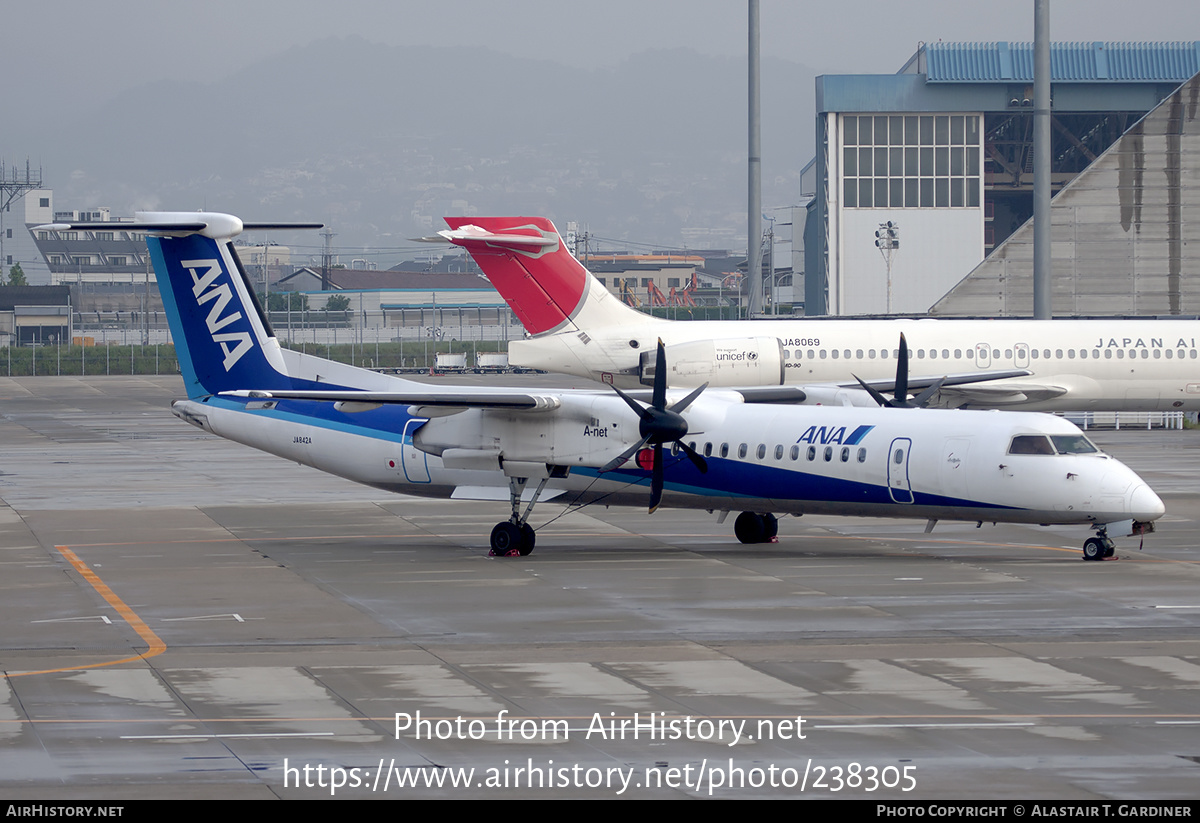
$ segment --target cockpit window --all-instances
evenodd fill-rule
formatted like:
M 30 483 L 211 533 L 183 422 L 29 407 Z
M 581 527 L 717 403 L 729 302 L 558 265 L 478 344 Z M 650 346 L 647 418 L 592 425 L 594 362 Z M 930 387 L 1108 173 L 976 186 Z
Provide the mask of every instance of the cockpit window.
M 1051 455 L 1055 453 L 1049 439 L 1044 435 L 1019 435 L 1014 437 L 1010 445 L 1008 454 L 1024 454 Z
M 1059 454 L 1083 454 L 1096 453 L 1100 450 L 1083 435 L 1051 435 L 1052 442 Z

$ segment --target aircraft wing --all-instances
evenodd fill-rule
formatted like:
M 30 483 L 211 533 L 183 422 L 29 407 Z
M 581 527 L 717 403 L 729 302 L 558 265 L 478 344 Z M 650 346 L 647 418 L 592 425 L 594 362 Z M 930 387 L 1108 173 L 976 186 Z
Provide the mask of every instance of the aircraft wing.
M 466 390 L 451 392 L 380 392 L 349 390 L 322 391 L 318 390 L 243 390 L 222 392 L 221 395 L 255 399 L 290 399 L 353 403 L 391 404 L 418 406 L 466 408 L 485 408 L 534 411 L 552 410 L 561 407 L 560 393 L 489 392 Z M 728 390 L 742 396 L 744 402 L 750 404 L 775 403 L 803 403 L 807 396 L 800 387 L 778 386 L 736 388 Z M 647 389 L 626 392 L 630 396 L 645 402 L 650 402 L 652 391 Z M 598 389 L 594 392 L 575 390 L 569 394 L 610 394 L 607 390 Z
M 1064 387 L 1024 382 L 1008 382 L 998 385 L 968 385 L 942 388 L 941 393 L 943 397 L 953 398 L 962 402 L 951 405 L 967 405 L 980 404 L 990 407 L 1044 401 L 1065 395 L 1068 390 Z
M 909 377 L 907 386 L 910 390 L 927 388 L 941 379 L 943 392 L 949 387 L 1026 377 L 1032 374 L 1029 370 L 1008 370 L 968 373 L 963 373 L 940 376 Z M 896 383 L 895 379 L 876 379 L 863 382 L 879 391 L 894 391 Z M 862 389 L 856 381 L 839 384 L 841 388 Z
M 221 396 L 232 396 L 259 400 L 286 399 L 350 403 L 462 408 L 484 408 L 535 411 L 545 411 L 559 408 L 561 404 L 560 398 L 552 394 L 509 392 L 485 392 L 468 390 L 459 392 L 382 392 L 347 390 L 313 391 L 303 390 L 240 390 L 221 392 Z

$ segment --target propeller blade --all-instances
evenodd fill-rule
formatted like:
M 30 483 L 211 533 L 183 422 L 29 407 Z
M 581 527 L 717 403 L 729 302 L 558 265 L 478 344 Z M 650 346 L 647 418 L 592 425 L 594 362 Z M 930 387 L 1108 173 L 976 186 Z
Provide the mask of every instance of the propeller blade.
M 650 439 L 649 435 L 642 438 L 639 442 L 618 456 L 602 466 L 599 471 L 602 473 L 614 470 L 622 465 L 637 453 Z
M 681 441 L 676 441 L 680 448 L 698 470 L 702 473 L 706 473 L 708 469 L 707 463 L 703 457 L 685 442 Z
M 651 494 L 648 513 L 653 514 L 656 510 L 661 502 L 664 483 L 664 471 L 662 445 L 657 443 L 654 447 L 654 458 L 652 475 Z
M 630 407 L 638 416 L 640 421 L 645 415 L 645 407 L 642 406 L 636 401 L 631 398 L 615 386 L 610 386 Z
M 901 332 L 899 354 L 897 368 L 895 389 L 893 394 L 898 406 L 908 406 L 908 350 L 905 336 Z
M 653 386 L 652 407 L 659 410 L 665 409 L 665 393 L 667 380 L 665 346 L 660 337 L 657 344 L 655 377 Z
M 912 405 L 920 408 L 924 408 L 935 394 L 939 391 L 947 377 L 940 378 L 914 398 Z
M 880 407 L 889 407 L 893 405 L 892 401 L 888 400 L 888 398 L 876 389 L 869 385 L 856 375 L 851 374 L 861 386 L 877 403 Z
M 686 409 L 707 387 L 707 382 L 694 390 L 682 400 L 673 405 L 669 410 L 673 412 L 680 413 Z

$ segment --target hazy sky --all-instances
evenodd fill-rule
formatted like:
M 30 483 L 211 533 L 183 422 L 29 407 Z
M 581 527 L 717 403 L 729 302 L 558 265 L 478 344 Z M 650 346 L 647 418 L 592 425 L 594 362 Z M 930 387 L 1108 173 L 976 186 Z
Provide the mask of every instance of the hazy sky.
M 390 0 L 215 0 L 183 4 L 149 0 L 59 0 L 55 2 L 3 1 L 0 103 L 29 107 L 51 98 L 56 106 L 76 96 L 98 97 L 152 79 L 220 79 L 265 56 L 332 35 L 355 34 L 387 45 L 448 44 L 479 46 L 586 67 L 611 66 L 631 54 L 652 48 L 687 46 L 704 53 L 731 55 L 746 53 L 746 3 L 741 0 L 615 0 L 580 2 L 557 0 L 456 0 L 449 2 Z M 761 0 L 763 53 L 804 63 L 820 73 L 896 71 L 923 40 L 1032 40 L 1033 0 L 943 0 L 804 2 L 797 0 Z M 1191 0 L 1051 0 L 1051 29 L 1055 40 L 1200 40 L 1200 2 Z

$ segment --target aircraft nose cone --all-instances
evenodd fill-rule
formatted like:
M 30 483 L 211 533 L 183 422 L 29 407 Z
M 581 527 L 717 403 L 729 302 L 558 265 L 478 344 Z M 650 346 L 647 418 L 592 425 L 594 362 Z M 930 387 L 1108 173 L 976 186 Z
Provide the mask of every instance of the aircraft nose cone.
M 1162 516 L 1165 512 L 1165 506 L 1156 493 L 1143 483 L 1137 483 L 1129 493 L 1128 500 L 1130 514 L 1135 520 L 1148 521 L 1154 520 Z

